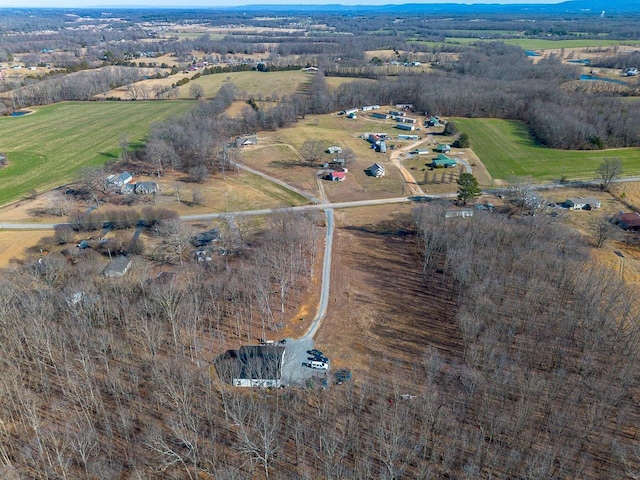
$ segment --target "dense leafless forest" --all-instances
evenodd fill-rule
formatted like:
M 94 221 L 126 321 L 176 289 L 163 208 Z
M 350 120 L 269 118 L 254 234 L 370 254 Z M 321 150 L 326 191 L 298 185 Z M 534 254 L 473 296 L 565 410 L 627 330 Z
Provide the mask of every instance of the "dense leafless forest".
M 638 444 L 638 310 L 621 282 L 591 265 L 583 241 L 546 217 L 511 218 L 495 214 L 477 215 L 471 220 L 445 219 L 443 206 L 435 204 L 418 208 L 407 222 L 417 269 L 423 272 L 422 288 L 434 291 L 432 301 L 451 305 L 441 323 L 453 334 L 415 347 L 422 352 L 411 363 L 394 367 L 403 375 L 375 376 L 325 391 L 295 390 L 245 392 L 219 383 L 208 368 L 217 345 L 227 338 L 255 341 L 267 329 L 276 328 L 311 278 L 317 249 L 315 220 L 280 215 L 268 230 L 244 225 L 242 239 L 235 238 L 236 254 L 206 269 L 197 264 L 184 265 L 171 279 L 156 279 L 142 272 L 114 280 L 98 277 L 92 259 L 79 257 L 72 263 L 53 257 L 20 263 L 2 273 L 0 313 L 3 373 L 0 390 L 3 419 L 0 446 L 4 478 L 196 478 L 205 472 L 216 478 L 480 478 L 634 478 L 640 467 Z M 167 228 L 162 252 L 176 248 L 178 234 Z

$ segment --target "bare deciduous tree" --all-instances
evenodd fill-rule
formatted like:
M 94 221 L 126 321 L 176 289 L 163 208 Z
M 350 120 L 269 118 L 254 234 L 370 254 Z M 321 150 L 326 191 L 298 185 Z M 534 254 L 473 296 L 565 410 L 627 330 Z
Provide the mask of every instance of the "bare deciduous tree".
M 602 188 L 607 189 L 612 181 L 621 176 L 623 172 L 623 164 L 621 159 L 617 157 L 608 157 L 603 160 L 596 169 L 597 178 L 602 181 Z
M 311 166 L 318 162 L 320 158 L 322 158 L 324 151 L 324 143 L 319 140 L 306 140 L 302 145 L 299 150 L 302 160 L 309 164 Z
M 614 224 L 610 216 L 606 215 L 601 215 L 592 220 L 591 226 L 591 230 L 594 236 L 596 248 L 601 248 L 610 240 L 616 237 L 616 235 L 619 231 L 619 227 Z

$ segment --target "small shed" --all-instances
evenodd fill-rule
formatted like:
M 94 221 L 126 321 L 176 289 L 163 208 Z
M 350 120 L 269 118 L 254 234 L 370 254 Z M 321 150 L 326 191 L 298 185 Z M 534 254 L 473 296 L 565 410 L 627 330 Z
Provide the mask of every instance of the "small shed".
M 577 198 L 568 198 L 565 203 L 569 209 L 576 210 L 582 210 L 599 209 L 601 206 L 601 202 L 594 198 L 585 198 L 579 197 Z
M 387 152 L 387 148 L 386 143 L 385 141 L 381 141 L 378 147 L 379 154 L 380 153 L 385 153 Z
M 372 164 L 367 170 L 369 171 L 371 175 L 377 178 L 381 177 L 385 175 L 385 167 L 377 163 Z
M 326 152 L 330 154 L 341 153 L 342 153 L 343 149 L 339 146 L 331 146 L 327 148 Z
M 441 153 L 449 153 L 451 150 L 451 146 L 448 144 L 439 144 L 435 149 L 436 152 Z
M 126 274 L 130 267 L 132 263 L 131 259 L 125 256 L 118 256 L 109 262 L 109 264 L 102 270 L 102 275 L 106 277 L 120 277 Z
M 431 168 L 446 168 L 453 167 L 457 165 L 457 161 L 454 159 L 452 159 L 443 154 L 439 154 L 436 158 L 434 158 L 431 164 Z

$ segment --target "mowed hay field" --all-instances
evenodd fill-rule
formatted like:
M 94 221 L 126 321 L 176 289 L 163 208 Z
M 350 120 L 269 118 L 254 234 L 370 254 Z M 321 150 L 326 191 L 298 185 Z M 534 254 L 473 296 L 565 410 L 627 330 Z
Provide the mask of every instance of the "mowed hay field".
M 190 98 L 189 88 L 192 82 L 204 87 L 204 97 L 213 97 L 225 83 L 233 83 L 240 91 L 257 98 L 271 96 L 281 97 L 288 94 L 301 93 L 311 81 L 313 76 L 300 70 L 291 71 L 265 72 L 254 71 L 222 73 L 202 76 L 180 87 L 179 98 Z M 186 75 L 179 74 L 172 77 L 174 82 Z
M 453 118 L 459 130 L 469 135 L 472 149 L 486 167 L 493 178 L 505 180 L 513 176 L 530 177 L 537 180 L 557 180 L 564 177 L 568 180 L 590 180 L 595 178 L 595 170 L 604 158 L 617 157 L 623 161 L 625 175 L 640 175 L 640 148 L 632 148 L 601 150 L 587 150 L 583 151 L 551 149 L 538 145 L 531 136 L 524 122 L 496 119 L 483 119 Z
M 34 113 L 20 117 L 10 117 L 0 118 L 0 148 L 10 164 L 0 170 L 0 206 L 20 198 L 32 190 L 40 192 L 73 180 L 83 167 L 99 165 L 120 155 L 120 138 L 124 134 L 132 147 L 141 144 L 153 123 L 184 112 L 192 106 L 193 102 L 177 101 L 157 101 L 153 102 L 67 102 L 33 109 Z

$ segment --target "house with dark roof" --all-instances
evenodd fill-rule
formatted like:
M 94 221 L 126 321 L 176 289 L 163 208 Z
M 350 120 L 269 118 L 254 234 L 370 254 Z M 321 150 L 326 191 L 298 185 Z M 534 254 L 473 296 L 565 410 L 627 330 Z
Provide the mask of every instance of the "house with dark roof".
M 159 187 L 157 182 L 151 181 L 143 181 L 145 182 L 140 182 L 135 185 L 135 193 L 143 195 L 154 194 L 159 191 Z
M 280 343 L 272 343 L 264 345 L 244 346 L 237 350 L 229 350 L 215 360 L 214 364 L 220 379 L 234 386 L 243 387 L 282 387 L 282 367 L 286 348 Z
M 240 137 L 240 136 L 235 138 L 235 146 L 239 148 L 240 147 L 248 146 L 257 145 L 258 141 L 257 137 L 256 136 L 252 136 Z
M 221 235 L 218 229 L 212 227 L 212 229 L 202 232 L 197 233 L 191 237 L 190 242 L 194 247 L 200 247 L 213 244 L 219 243 L 221 239 Z

